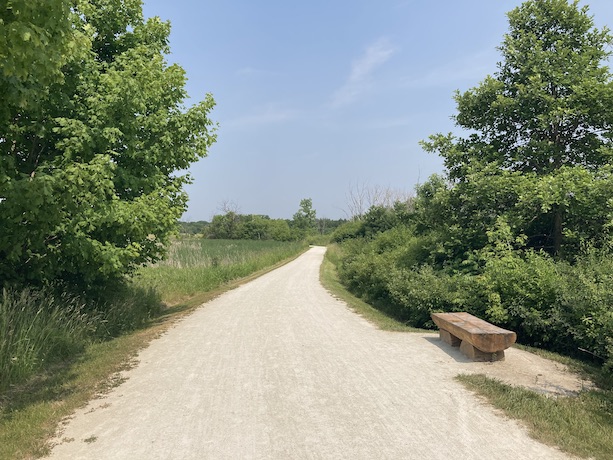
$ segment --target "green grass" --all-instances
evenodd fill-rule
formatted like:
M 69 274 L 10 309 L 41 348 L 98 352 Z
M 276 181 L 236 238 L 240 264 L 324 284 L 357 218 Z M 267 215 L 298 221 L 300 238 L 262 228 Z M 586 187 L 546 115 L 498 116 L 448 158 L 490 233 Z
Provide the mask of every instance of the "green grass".
M 339 251 L 337 245 L 329 245 L 327 251 L 320 269 L 320 280 L 323 286 L 333 295 L 342 300 L 354 311 L 381 329 L 389 331 L 412 332 L 425 332 L 424 330 L 411 327 L 391 317 L 355 296 L 346 289 L 340 281 L 337 273 L 336 266 L 339 262 Z
M 172 304 L 183 302 L 201 292 L 207 292 L 217 288 L 230 281 L 247 276 L 267 267 L 273 266 L 298 254 L 306 248 L 305 242 L 286 242 L 247 240 L 210 240 L 198 238 L 185 238 L 174 242 L 169 251 L 169 258 L 155 266 L 142 268 L 136 275 L 135 281 L 140 287 L 156 289 L 165 303 Z
M 30 290 L 14 291 L 5 289 L 0 294 L 0 391 L 7 389 L 13 384 L 23 381 L 50 363 L 60 361 L 83 350 L 87 342 L 87 338 L 96 328 L 96 323 L 99 319 L 98 315 L 86 312 L 84 306 L 77 298 L 66 296 L 53 296 L 47 293 Z
M 136 353 L 177 319 L 218 294 L 294 258 L 306 249 L 306 244 L 250 241 L 187 240 L 176 240 L 167 262 L 143 269 L 132 283 L 109 287 L 104 302 L 86 306 L 79 298 L 57 297 L 36 291 L 6 292 L 0 300 L 0 358 L 2 385 L 0 392 L 0 460 L 39 457 L 48 453 L 48 439 L 53 436 L 59 423 L 76 409 L 101 393 L 118 384 L 117 373 L 129 366 Z
M 554 398 L 541 395 L 529 390 L 508 385 L 482 375 L 461 375 L 456 378 L 470 389 L 484 397 L 495 407 L 502 410 L 509 417 L 520 420 L 529 430 L 533 438 L 550 445 L 554 445 L 571 454 L 582 457 L 606 460 L 613 458 L 613 390 L 594 390 L 581 392 L 577 397 L 562 397 Z

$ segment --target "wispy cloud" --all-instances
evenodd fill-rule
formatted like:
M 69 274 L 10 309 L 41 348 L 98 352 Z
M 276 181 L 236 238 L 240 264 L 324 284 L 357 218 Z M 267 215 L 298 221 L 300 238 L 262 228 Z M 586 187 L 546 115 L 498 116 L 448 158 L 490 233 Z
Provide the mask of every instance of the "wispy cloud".
M 429 69 L 417 76 L 407 78 L 402 81 L 400 87 L 415 89 L 452 86 L 458 88 L 467 84 L 471 86 L 475 86 L 484 79 L 486 75 L 494 73 L 497 69 L 496 64 L 500 57 L 494 45 L 471 55 L 464 56 L 459 59 L 448 61 L 437 67 Z
M 372 76 L 376 69 L 380 67 L 389 60 L 396 50 L 388 39 L 383 38 L 379 40 L 367 47 L 359 58 L 353 62 L 351 71 L 346 83 L 333 94 L 331 105 L 336 108 L 352 103 L 363 93 L 369 89 L 372 85 Z
M 240 69 L 236 71 L 236 75 L 240 77 L 258 77 L 265 76 L 263 77 L 277 76 L 280 74 L 274 71 L 256 68 L 248 66 Z
M 233 128 L 246 128 L 265 125 L 282 123 L 296 119 L 300 116 L 300 111 L 293 109 L 281 107 L 274 104 L 270 104 L 255 110 L 255 111 L 251 113 L 239 116 L 222 123 L 222 127 Z

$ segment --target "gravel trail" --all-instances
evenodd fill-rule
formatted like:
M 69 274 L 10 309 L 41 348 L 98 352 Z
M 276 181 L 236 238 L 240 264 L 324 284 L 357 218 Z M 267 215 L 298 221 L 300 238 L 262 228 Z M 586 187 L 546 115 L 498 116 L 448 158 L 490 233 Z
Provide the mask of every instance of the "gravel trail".
M 97 399 L 76 413 L 60 434 L 50 457 L 56 459 L 150 459 L 446 459 L 569 459 L 555 449 L 536 442 L 518 424 L 501 416 L 453 379 L 457 373 L 469 370 L 472 364 L 460 359 L 432 334 L 393 333 L 378 330 L 334 298 L 319 284 L 318 272 L 325 249 L 316 247 L 292 262 L 206 304 L 181 321 L 139 354 L 139 365 L 124 373 L 127 380 L 101 399 Z

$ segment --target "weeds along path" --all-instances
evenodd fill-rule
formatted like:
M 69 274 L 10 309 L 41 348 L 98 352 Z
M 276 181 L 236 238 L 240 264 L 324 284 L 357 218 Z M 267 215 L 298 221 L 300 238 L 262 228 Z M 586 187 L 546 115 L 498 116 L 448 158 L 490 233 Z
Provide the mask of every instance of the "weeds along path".
M 313 248 L 294 261 L 204 305 L 140 353 L 138 366 L 125 373 L 126 381 L 102 399 L 95 400 L 70 419 L 59 436 L 51 457 L 57 459 L 455 459 L 544 459 L 567 458 L 558 451 L 533 441 L 519 425 L 498 415 L 452 378 L 459 372 L 457 362 L 428 334 L 384 333 L 347 309 L 343 303 L 330 296 L 319 283 L 318 272 L 325 248 Z

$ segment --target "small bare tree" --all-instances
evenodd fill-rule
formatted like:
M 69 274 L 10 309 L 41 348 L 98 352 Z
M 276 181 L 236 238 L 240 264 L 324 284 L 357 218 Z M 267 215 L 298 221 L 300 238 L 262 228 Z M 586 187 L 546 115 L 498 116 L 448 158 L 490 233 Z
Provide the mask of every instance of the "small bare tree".
M 354 220 L 359 219 L 373 206 L 381 206 L 387 208 L 392 208 L 394 204 L 399 202 L 406 203 L 409 207 L 413 200 L 412 193 L 402 190 L 389 187 L 383 187 L 378 185 L 370 186 L 365 182 L 356 182 L 350 189 L 346 195 L 347 203 L 347 209 L 345 212 L 349 219 Z
M 234 201 L 232 200 L 224 199 L 220 204 L 217 209 L 223 213 L 224 215 L 227 214 L 231 213 L 236 214 L 240 214 L 240 208 L 238 204 Z

